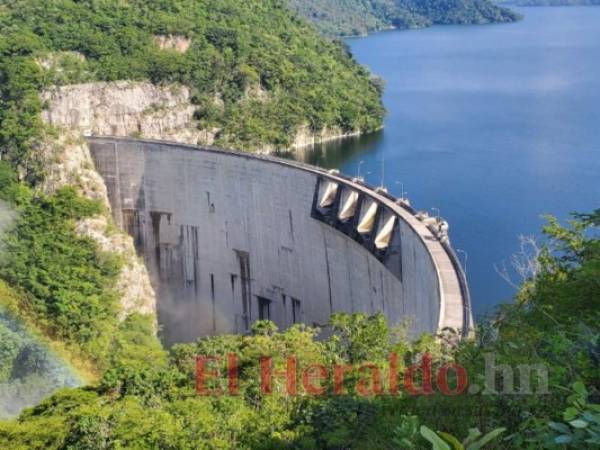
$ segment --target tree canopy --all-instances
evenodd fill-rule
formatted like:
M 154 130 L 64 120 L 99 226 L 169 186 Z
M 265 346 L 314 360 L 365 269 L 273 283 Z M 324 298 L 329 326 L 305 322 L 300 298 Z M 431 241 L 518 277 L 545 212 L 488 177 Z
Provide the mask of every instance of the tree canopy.
M 436 24 L 476 24 L 510 22 L 517 20 L 521 17 L 517 13 L 496 5 L 488 0 L 452 0 L 448 1 L 432 0 L 289 0 L 290 5 L 297 11 L 315 23 L 317 27 L 325 33 L 331 35 L 362 35 L 370 32 L 393 27 L 401 29 L 424 27 Z
M 110 365 L 97 385 L 88 388 L 64 390 L 21 414 L 18 421 L 0 421 L 0 447 L 15 449 L 325 449 L 499 449 L 592 449 L 600 445 L 600 350 L 599 346 L 600 276 L 600 210 L 588 215 L 578 215 L 567 228 L 551 218 L 545 230 L 549 240 L 540 253 L 538 270 L 524 285 L 515 303 L 504 306 L 479 326 L 475 337 L 452 347 L 427 334 L 412 342 L 404 339 L 402 330 L 389 327 L 383 315 L 339 314 L 331 317 L 329 337 L 317 339 L 317 330 L 299 324 L 281 333 L 271 322 L 256 322 L 252 334 L 209 337 L 192 344 L 175 345 L 167 357 L 134 321 L 120 326 L 128 332 L 118 339 Z M 384 367 L 391 352 L 397 354 L 400 374 L 427 352 L 436 366 L 455 362 L 464 367 L 469 378 L 469 389 L 459 396 L 442 395 L 438 390 L 428 395 L 412 395 L 404 389 L 397 395 L 365 395 L 353 388 L 372 379 L 358 367 L 367 361 L 371 370 Z M 276 378 L 271 396 L 260 392 L 260 357 L 269 357 L 275 371 L 285 370 L 289 356 L 297 359 L 299 369 L 315 364 L 348 366 L 344 395 L 336 395 L 336 386 L 331 376 L 320 382 L 325 395 L 309 395 L 304 378 L 297 373 L 298 395 L 288 395 L 284 378 Z M 196 395 L 194 378 L 196 355 L 224 358 L 213 365 L 226 373 L 227 354 L 238 355 L 239 376 L 236 395 Z M 520 378 L 519 371 L 540 366 L 547 370 L 547 382 L 538 377 Z M 207 388 L 228 390 L 228 380 L 225 376 L 208 380 Z M 488 387 L 490 357 L 498 369 L 491 373 L 492 390 Z M 500 364 L 514 369 L 511 381 Z M 425 379 L 418 377 L 415 384 L 421 386 Z M 449 378 L 453 390 L 458 379 Z M 527 392 L 529 380 L 534 390 Z
M 381 127 L 384 114 L 379 92 L 368 71 L 354 61 L 344 45 L 324 38 L 308 24 L 290 11 L 282 0 L 167 0 L 155 1 L 83 0 L 3 0 L 0 4 L 0 151 L 5 158 L 27 167 L 33 167 L 31 147 L 39 137 L 41 128 L 39 91 L 53 84 L 71 84 L 85 81 L 150 80 L 155 83 L 182 83 L 192 88 L 192 100 L 197 104 L 197 116 L 202 127 L 220 129 L 217 144 L 253 150 L 269 145 L 281 149 L 291 146 L 298 128 L 305 126 L 314 131 L 329 129 L 370 131 Z M 85 58 L 61 58 L 64 67 L 49 73 L 38 61 L 57 52 L 76 52 Z M 160 48 L 157 37 L 174 35 L 189 39 L 191 44 L 186 52 Z M 267 94 L 258 99 L 249 93 L 258 88 Z M 215 107 L 215 98 L 222 99 L 224 107 Z

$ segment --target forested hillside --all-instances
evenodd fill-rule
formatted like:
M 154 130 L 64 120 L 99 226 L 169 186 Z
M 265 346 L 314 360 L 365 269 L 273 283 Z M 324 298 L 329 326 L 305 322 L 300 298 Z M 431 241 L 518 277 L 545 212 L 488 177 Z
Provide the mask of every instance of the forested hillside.
M 403 29 L 429 26 L 435 24 L 477 24 L 507 22 L 511 22 L 519 19 L 519 15 L 505 8 L 499 7 L 488 0 L 450 0 L 446 1 L 436 0 L 288 0 L 293 8 L 313 22 L 325 33 L 335 35 L 361 35 L 369 32 L 392 27 Z
M 129 349 L 131 334 L 137 331 L 154 345 L 158 345 L 152 307 L 141 312 L 128 310 L 123 274 L 133 273 L 140 264 L 134 251 L 127 253 L 127 237 L 112 224 L 103 187 L 89 178 L 94 163 L 84 157 L 82 136 L 49 126 L 42 117 L 51 107 L 41 94 L 58 86 L 87 83 L 122 81 L 119 86 L 140 82 L 157 84 L 163 92 L 186 86 L 194 112 L 190 126 L 216 131 L 216 144 L 249 151 L 290 148 L 299 130 L 318 132 L 324 129 L 339 133 L 365 131 L 380 128 L 384 115 L 379 84 L 372 81 L 369 72 L 354 61 L 343 45 L 324 38 L 280 0 L 161 0 L 157 1 L 83 0 L 0 0 L 0 215 L 12 210 L 0 246 L 0 314 L 7 317 L 0 325 L 0 335 L 4 336 L 0 351 L 2 399 L 17 398 L 11 390 L 31 374 L 37 376 L 48 360 L 40 349 L 50 342 L 64 349 L 63 355 L 91 380 L 108 368 L 119 348 Z M 147 122 L 160 112 L 161 105 L 149 99 Z M 65 115 L 81 117 L 76 98 Z M 24 340 L 25 333 L 11 323 L 22 322 L 34 331 Z M 19 411 L 15 400 L 12 405 L 2 405 L 0 413 Z M 45 184 L 53 169 L 59 172 L 52 188 Z M 127 105 L 120 105 L 122 118 L 128 115 Z M 107 112 L 119 105 L 104 104 Z M 39 338 L 39 347 L 29 343 Z
M 149 80 L 155 83 L 180 83 L 190 87 L 201 126 L 218 129 L 217 143 L 249 150 L 265 147 L 285 148 L 290 146 L 299 127 L 306 126 L 315 131 L 325 128 L 347 131 L 369 131 L 381 126 L 384 113 L 377 87 L 370 81 L 369 73 L 352 59 L 343 46 L 325 39 L 289 11 L 281 0 L 215 0 L 107 1 L 91 0 L 80 1 L 4 0 L 0 3 L 0 149 L 5 160 L 32 164 L 27 150 L 40 134 L 39 114 L 42 106 L 37 93 L 52 84 L 69 84 L 92 81 Z M 173 42 L 184 43 L 180 47 L 167 45 Z
M 61 390 L 12 420 L 0 420 L 0 449 L 21 450 L 355 449 L 359 450 L 453 448 L 534 449 L 597 448 L 600 443 L 600 211 L 576 216 L 567 227 L 550 218 L 545 230 L 547 239 L 531 261 L 514 304 L 506 305 L 480 324 L 473 338 L 460 342 L 447 333 L 408 341 L 404 327 L 390 328 L 382 315 L 335 315 L 330 319 L 330 334 L 318 338 L 319 330 L 301 324 L 279 332 L 271 322 L 257 321 L 249 335 L 216 336 L 166 349 L 159 343 L 153 314 L 125 313 L 116 282 L 126 261 L 80 230 L 84 221 L 111 216 L 105 201 L 84 197 L 78 187 L 67 183 L 48 193 L 41 188 L 48 169 L 40 155 L 40 141 L 61 134 L 43 122 L 40 92 L 52 86 L 86 82 L 125 80 L 147 81 L 169 87 L 184 84 L 191 89 L 199 126 L 218 128 L 217 143 L 251 150 L 289 145 L 299 127 L 368 131 L 382 125 L 381 85 L 353 60 L 342 45 L 325 39 L 278 0 L 0 0 L 0 213 L 9 215 L 0 245 L 0 395 L 11 403 L 0 409 L 0 415 L 16 413 L 24 376 L 39 385 L 52 370 L 61 386 L 80 383 L 47 352 L 45 339 L 59 346 L 62 354 L 88 375 L 86 387 Z M 347 22 L 366 30 L 390 26 L 422 26 L 432 23 L 481 23 L 495 20 L 513 20 L 515 16 L 476 0 L 438 2 L 403 0 L 397 3 L 364 2 Z M 393 395 L 376 395 L 374 369 L 386 370 L 391 352 L 398 356 L 399 384 L 407 367 L 422 362 L 425 352 L 432 355 L 435 368 L 456 362 L 466 369 L 470 386 L 459 395 L 421 395 L 403 388 Z M 226 357 L 233 352 L 239 357 L 238 395 L 197 395 L 196 355 Z M 274 369 L 284 371 L 291 356 L 298 360 L 298 395 L 287 395 L 281 376 L 269 396 L 260 394 L 260 356 L 271 356 Z M 300 371 L 313 364 L 342 365 L 348 378 L 342 394 L 330 376 L 312 391 Z M 547 367 L 548 391 L 533 395 L 517 373 L 523 365 Z M 486 355 L 515 369 L 515 381 L 492 372 L 492 392 L 487 389 Z M 232 388 L 225 377 L 207 382 L 207 388 Z M 458 371 L 445 390 L 458 390 Z M 546 385 L 532 374 L 533 392 Z M 389 391 L 392 378 L 385 372 L 384 388 Z M 113 222 L 106 234 L 119 234 Z
M 592 449 L 600 446 L 600 332 L 598 328 L 600 308 L 600 209 L 593 214 L 579 216 L 566 228 L 551 218 L 545 230 L 550 239 L 528 266 L 534 269 L 524 283 L 514 304 L 506 305 L 479 326 L 475 338 L 450 347 L 428 334 L 411 343 L 403 338 L 402 329 L 389 328 L 382 315 L 335 315 L 331 320 L 333 335 L 326 339 L 316 339 L 316 330 L 299 325 L 279 333 L 271 322 L 256 322 L 251 336 L 232 335 L 201 339 L 197 343 L 175 346 L 169 353 L 160 351 L 133 321 L 122 325 L 109 368 L 96 386 L 62 391 L 21 415 L 18 421 L 0 421 L 0 448 L 18 450 L 115 449 L 222 449 L 354 449 L 358 450 L 455 449 Z M 468 387 L 453 376 L 445 387 L 438 376 L 431 381 L 437 390 L 425 391 L 425 379 L 419 376 L 410 391 L 400 375 L 400 391 L 390 396 L 391 382 L 387 362 L 392 351 L 398 356 L 397 365 L 402 374 L 428 351 L 436 368 L 454 361 L 468 373 Z M 290 356 L 297 359 L 297 395 L 287 395 L 285 377 L 277 375 L 270 395 L 260 393 L 260 356 L 270 357 L 275 371 L 285 371 Z M 195 356 L 223 356 L 222 364 L 213 361 L 209 371 L 222 367 L 221 377 L 207 377 L 200 396 L 196 393 Z M 329 376 L 313 371 L 312 382 L 300 376 L 300 371 L 313 364 L 346 367 L 342 392 Z M 225 375 L 227 355 L 233 353 L 238 357 L 239 377 L 232 395 L 225 394 L 232 386 Z M 375 368 L 382 369 L 384 395 L 376 395 Z M 463 388 L 461 395 L 443 395 L 441 388 L 453 393 Z M 547 380 L 540 376 L 540 367 L 547 369 Z M 213 394 L 220 388 L 225 395 Z

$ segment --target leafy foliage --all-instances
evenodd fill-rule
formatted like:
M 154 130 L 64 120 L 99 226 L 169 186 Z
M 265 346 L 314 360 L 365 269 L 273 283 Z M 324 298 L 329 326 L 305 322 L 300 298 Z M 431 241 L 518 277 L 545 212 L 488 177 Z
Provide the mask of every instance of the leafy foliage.
M 589 392 L 581 382 L 577 382 L 572 385 L 573 393 L 568 399 L 569 405 L 565 410 L 563 414 L 563 418 L 564 422 L 548 422 L 547 429 L 543 431 L 541 439 L 545 441 L 546 448 L 561 448 L 566 445 L 572 448 L 578 448 L 600 446 L 600 404 L 589 404 Z
M 91 284 L 82 288 L 94 290 L 104 270 L 102 258 L 72 232 L 73 219 L 96 210 L 94 205 L 73 197 L 67 190 L 52 197 L 37 197 L 14 185 L 14 175 L 0 169 L 0 179 L 10 181 L 0 188 L 3 197 L 12 199 L 21 208 L 21 217 L 13 233 L 22 233 L 29 247 L 13 241 L 15 262 L 28 261 L 32 277 L 12 274 L 9 266 L 1 269 L 6 276 L 14 276 L 28 297 L 34 314 L 55 314 L 56 332 L 92 348 L 111 330 L 105 344 L 107 369 L 96 387 L 62 391 L 23 413 L 17 421 L 0 421 L 0 448 L 33 449 L 184 449 L 191 448 L 222 449 L 402 449 L 451 448 L 484 449 L 595 448 L 598 432 L 600 301 L 596 287 L 599 279 L 598 253 L 600 211 L 578 216 L 566 227 L 551 219 L 545 230 L 549 239 L 540 257 L 538 274 L 524 285 L 514 305 L 506 305 L 480 327 L 474 339 L 449 348 L 430 335 L 411 342 L 404 338 L 402 330 L 390 329 L 382 315 L 335 315 L 330 322 L 331 336 L 318 339 L 318 331 L 299 324 L 281 333 L 271 322 L 256 322 L 251 335 L 229 335 L 200 339 L 197 343 L 176 345 L 167 355 L 153 336 L 151 319 L 133 315 L 120 325 L 107 321 L 92 323 L 87 312 L 89 307 L 101 316 L 109 306 L 92 301 L 74 311 L 54 306 L 64 298 L 58 283 L 51 295 L 37 288 L 35 275 L 46 271 L 67 287 L 80 285 L 55 271 L 51 260 L 28 257 L 40 245 L 61 245 L 74 260 L 60 262 L 92 266 Z M 361 395 L 355 388 L 367 378 L 356 366 L 367 361 L 374 367 L 381 367 L 391 350 L 398 354 L 400 369 L 416 363 L 418 355 L 426 351 L 436 356 L 436 365 L 456 361 L 467 370 L 473 390 L 463 396 L 426 395 Z M 195 355 L 223 357 L 230 353 L 238 354 L 239 378 L 237 396 L 199 396 L 195 394 Z M 486 356 L 492 354 L 496 365 L 535 365 L 547 368 L 548 392 L 533 394 L 520 377 L 512 381 L 499 371 L 491 372 L 497 391 L 487 389 Z M 333 377 L 319 380 L 324 395 L 310 396 L 301 370 L 311 364 L 350 365 L 346 395 L 336 395 Z M 278 376 L 270 396 L 260 394 L 260 357 L 270 356 L 274 373 L 286 370 L 288 357 L 297 357 L 297 395 L 287 395 L 283 378 Z M 5 333 L 7 342 L 0 350 L 3 359 L 14 360 L 15 337 Z M 228 389 L 226 376 L 207 380 L 207 389 Z M 86 251 L 65 246 L 67 235 Z M 214 362 L 213 368 L 226 372 L 225 358 Z M 545 386 L 539 377 L 530 380 L 534 390 Z M 63 321 L 63 315 L 81 325 L 77 328 Z M 57 244 L 51 244 L 46 233 L 52 232 Z M 454 436 L 468 436 L 462 443 Z
M 153 367 L 160 367 L 161 359 L 166 365 L 166 355 L 155 335 L 155 326 L 150 316 L 129 315 L 121 324 L 117 324 L 118 302 L 113 287 L 121 264 L 114 256 L 100 252 L 94 242 L 77 234 L 75 230 L 75 220 L 102 211 L 100 205 L 77 196 L 72 189 L 64 189 L 51 196 L 36 194 L 17 179 L 13 169 L 5 162 L 0 162 L 0 199 L 11 203 L 18 213 L 14 224 L 4 241 L 0 270 L 0 345 L 0 416 L 10 416 L 17 413 L 25 406 L 34 405 L 60 387 L 81 385 L 82 379 L 70 366 L 69 362 L 84 370 L 87 377 L 92 379 L 109 366 L 114 369 L 121 367 L 137 368 L 151 360 Z M 11 290 L 6 281 L 18 288 Z
M 393 442 L 396 447 L 407 450 L 413 450 L 418 448 L 418 443 L 420 439 L 419 418 L 416 416 L 408 416 L 404 415 L 400 417 L 400 422 L 394 430 Z
M 108 343 L 116 326 L 118 303 L 116 294 L 112 289 L 121 266 L 119 259 L 113 255 L 101 252 L 90 238 L 80 236 L 75 230 L 75 221 L 102 212 L 100 203 L 80 198 L 72 188 L 63 188 L 51 196 L 35 195 L 18 181 L 6 162 L 1 162 L 0 167 L 0 198 L 10 201 L 19 209 L 19 218 L 5 240 L 5 255 L 0 266 L 0 277 L 23 292 L 25 297 L 19 306 L 36 318 L 36 322 L 54 338 L 79 346 L 85 354 L 103 361 L 108 350 Z
M 381 127 L 384 113 L 377 87 L 371 82 L 367 70 L 357 64 L 342 45 L 322 38 L 311 27 L 288 11 L 281 0 L 215 0 L 108 1 L 88 0 L 7 0 L 0 3 L 0 150 L 4 158 L 32 173 L 34 179 L 42 175 L 42 168 L 35 164 L 34 145 L 41 132 L 40 112 L 43 106 L 36 93 L 52 84 L 66 84 L 91 81 L 150 80 L 155 83 L 181 83 L 191 87 L 202 127 L 220 129 L 218 143 L 251 150 L 270 145 L 276 148 L 289 148 L 299 127 L 305 125 L 316 131 L 326 128 L 369 131 Z M 185 54 L 172 50 L 159 48 L 155 36 L 180 35 L 191 40 L 191 46 Z M 59 69 L 44 70 L 40 61 L 52 59 Z M 253 97 L 250 92 L 257 87 L 267 92 L 264 98 Z M 215 96 L 223 100 L 225 108 L 216 107 Z
M 0 417 L 12 417 L 19 413 L 24 407 L 38 403 L 50 395 L 59 387 L 81 385 L 81 380 L 71 367 L 65 365 L 59 356 L 47 345 L 42 336 L 29 322 L 22 314 L 20 310 L 22 299 L 18 293 L 8 287 L 4 282 L 0 279 Z
M 102 212 L 100 204 L 81 198 L 69 187 L 50 195 L 39 194 L 19 182 L 10 164 L 0 162 L 0 199 L 10 202 L 20 214 L 6 241 L 6 253 L 0 264 L 0 277 L 18 289 L 18 294 L 0 281 L 0 297 L 15 310 L 34 319 L 46 332 L 92 358 L 103 371 L 100 382 L 89 388 L 62 390 L 13 421 L 0 421 L 0 449 L 266 449 L 285 448 L 324 449 L 441 448 L 590 448 L 598 444 L 600 367 L 600 240 L 598 234 L 600 211 L 576 216 L 567 228 L 550 218 L 545 231 L 550 240 L 539 258 L 540 271 L 523 286 L 515 304 L 505 306 L 478 329 L 477 338 L 450 349 L 430 335 L 411 342 L 403 338 L 402 330 L 391 330 L 382 315 L 335 315 L 331 320 L 332 336 L 318 340 L 318 330 L 299 325 L 280 333 L 269 321 L 256 323 L 252 335 L 211 337 L 165 351 L 155 337 L 155 325 L 150 317 L 135 315 L 117 323 L 118 302 L 112 289 L 121 261 L 99 251 L 94 242 L 75 233 L 75 221 Z M 383 113 L 379 97 L 383 85 L 352 61 L 343 46 L 322 39 L 275 0 L 238 2 L 232 0 L 76 1 L 7 0 L 0 3 L 0 152 L 12 165 L 26 169 L 33 181 L 43 172 L 36 164 L 34 143 L 41 133 L 39 91 L 50 84 L 126 79 L 184 83 L 192 87 L 202 125 L 221 127 L 220 143 L 254 149 L 266 143 L 286 147 L 298 126 L 306 122 L 314 130 L 330 127 L 369 130 L 380 126 Z M 484 354 L 493 354 L 497 365 L 538 364 L 548 368 L 550 392 L 540 397 L 522 392 L 507 396 L 475 390 L 467 396 L 360 396 L 350 388 L 345 396 L 336 396 L 331 378 L 321 381 L 326 395 L 309 397 L 298 374 L 299 396 L 287 396 L 282 382 L 276 382 L 272 397 L 260 395 L 259 357 L 270 356 L 274 369 L 281 372 L 292 355 L 302 364 L 354 364 L 367 361 L 380 368 L 391 351 L 399 353 L 401 369 L 414 363 L 419 353 L 430 352 L 442 362 L 457 361 L 467 369 L 473 385 L 486 383 Z M 388 25 L 405 26 L 515 19 L 481 0 L 439 2 L 400 0 L 393 2 L 362 2 L 367 29 Z M 232 352 L 239 355 L 239 396 L 200 397 L 194 391 L 195 355 L 222 356 Z M 0 325 L 0 381 L 10 380 L 24 368 L 45 370 L 48 362 L 10 321 Z M 183 34 L 193 43 L 187 54 L 157 48 L 154 35 Z M 49 55 L 58 60 L 58 69 L 44 70 L 38 60 Z M 267 100 L 253 99 L 247 92 L 257 86 L 267 91 Z M 351 388 L 358 384 L 362 375 L 353 367 L 347 377 Z M 215 379 L 207 385 L 213 389 L 227 389 L 226 379 Z M 226 107 L 216 108 L 213 99 L 221 95 Z M 468 435 L 463 443 L 454 437 Z
M 459 24 L 511 22 L 519 19 L 519 15 L 505 8 L 499 7 L 488 0 L 452 0 L 448 1 L 430 0 L 289 0 L 290 5 L 301 14 L 305 16 L 324 32 L 331 35 L 361 35 L 369 32 L 392 27 L 403 29 L 430 26 L 434 24 Z
M 433 450 L 480 450 L 500 436 L 505 430 L 504 428 L 498 428 L 484 435 L 477 429 L 470 429 L 468 437 L 462 442 L 452 435 L 448 433 L 442 432 L 435 433 L 434 431 L 425 426 L 421 426 L 420 432 L 423 437 L 432 444 Z

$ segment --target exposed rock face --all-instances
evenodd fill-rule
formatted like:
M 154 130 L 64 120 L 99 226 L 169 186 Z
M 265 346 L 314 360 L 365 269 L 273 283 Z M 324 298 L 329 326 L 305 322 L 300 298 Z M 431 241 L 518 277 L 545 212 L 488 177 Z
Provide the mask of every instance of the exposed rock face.
M 42 93 L 42 99 L 48 102 L 49 107 L 43 113 L 43 118 L 48 124 L 77 131 L 82 135 L 142 137 L 152 139 L 159 139 L 191 144 L 206 145 L 213 145 L 219 129 L 202 130 L 193 116 L 197 108 L 191 102 L 189 88 L 179 85 L 159 86 L 146 82 L 119 81 L 110 83 L 89 83 L 59 87 Z M 312 146 L 316 144 L 361 134 L 357 131 L 348 133 L 336 128 L 326 128 L 316 134 L 306 125 L 302 125 L 298 130 L 290 150 Z M 263 102 L 269 101 L 269 93 L 257 85 L 246 90 L 246 97 Z M 220 96 L 215 94 L 214 104 L 220 108 L 225 107 Z M 271 153 L 279 149 L 266 144 L 261 153 Z
M 76 61 L 83 63 L 86 59 L 84 55 L 80 53 L 76 52 L 68 51 L 63 52 L 52 52 L 37 58 L 37 62 L 43 69 L 48 70 L 53 70 L 60 69 L 62 64 L 63 60 L 68 59 Z
M 213 144 L 216 130 L 199 130 L 194 115 L 196 108 L 190 101 L 190 92 L 187 87 L 177 85 L 159 86 L 146 82 L 119 81 L 111 83 L 89 83 L 59 87 L 42 93 L 42 99 L 50 104 L 43 114 L 44 120 L 51 125 L 77 130 L 84 135 L 140 136 L 153 139 L 161 139 L 193 144 Z
M 116 288 L 121 297 L 121 320 L 133 312 L 145 314 L 154 314 L 156 310 L 156 297 L 150 282 L 150 278 L 144 263 L 137 257 L 132 238 L 124 232 L 117 230 L 111 230 L 109 214 L 81 220 L 76 226 L 77 231 L 97 242 L 101 250 L 117 254 L 123 258 L 124 264 L 118 279 Z M 59 128 L 59 137 L 54 139 L 49 137 L 40 149 L 40 154 L 45 161 L 46 175 L 43 188 L 48 194 L 66 185 L 75 186 L 84 197 L 101 201 L 107 209 L 110 208 L 106 187 L 102 178 L 95 169 L 88 146 L 76 129 Z
M 120 231 L 109 231 L 109 219 L 105 216 L 98 216 L 81 220 L 77 225 L 77 231 L 82 235 L 87 236 L 96 241 L 101 249 L 106 252 L 117 253 L 123 257 L 125 262 L 118 280 L 116 288 L 121 294 L 121 319 L 125 319 L 127 315 L 133 312 L 145 314 L 154 314 L 156 310 L 155 294 L 146 268 L 143 262 L 137 255 L 134 248 L 132 238 L 128 235 Z
M 40 94 L 47 107 L 43 112 L 43 120 L 58 130 L 58 138 L 49 140 L 39 148 L 46 167 L 45 191 L 51 192 L 65 185 L 75 185 L 86 198 L 99 200 L 110 209 L 105 183 L 96 171 L 87 145 L 83 137 L 87 135 L 140 137 L 211 146 L 219 129 L 201 130 L 194 116 L 197 107 L 191 103 L 189 88 L 179 85 L 159 86 L 146 82 L 119 81 L 110 83 L 87 83 L 57 87 Z M 121 294 L 124 315 L 132 312 L 153 313 L 156 309 L 156 300 L 146 268 L 136 255 L 132 239 L 122 231 L 111 231 L 108 215 L 83 220 L 76 226 L 79 232 L 94 239 L 103 250 L 116 253 L 122 256 L 125 262 L 117 287 Z M 339 129 L 325 129 L 315 135 L 308 126 L 301 126 L 291 148 L 296 149 L 312 146 L 319 143 L 359 134 L 358 132 L 346 133 Z M 175 36 L 157 36 L 157 44 L 162 48 L 185 52 L 191 43 L 184 38 Z M 246 97 L 269 102 L 269 93 L 258 86 L 247 90 Z M 215 106 L 224 107 L 220 95 L 215 95 Z M 268 153 L 279 149 L 265 145 L 263 152 Z
M 61 129 L 58 138 L 48 137 L 41 146 L 39 152 L 45 163 L 45 178 L 43 184 L 43 190 L 47 193 L 51 193 L 64 186 L 70 185 L 75 186 L 84 197 L 101 201 L 107 208 L 111 207 L 108 201 L 106 186 L 102 178 L 95 169 L 89 149 L 83 137 L 76 132 L 68 129 Z
M 147 82 L 122 82 L 111 83 L 88 83 L 54 88 L 41 94 L 48 107 L 43 113 L 43 120 L 58 130 L 58 139 L 50 139 L 41 147 L 40 152 L 45 161 L 46 173 L 44 188 L 48 193 L 66 185 L 75 185 L 85 197 L 100 200 L 106 207 L 110 208 L 104 181 L 96 171 L 88 148 L 83 136 L 90 135 L 141 136 L 148 138 L 162 139 L 194 144 L 213 144 L 215 131 L 201 131 L 193 117 L 196 107 L 190 103 L 189 89 L 183 86 L 157 86 Z M 156 299 L 146 267 L 136 254 L 132 239 L 122 231 L 114 231 L 110 229 L 108 216 L 99 216 L 79 222 L 77 226 L 79 232 L 94 239 L 102 250 L 122 255 L 125 263 L 117 284 L 121 299 L 123 317 L 132 312 L 154 313 L 156 309 Z
M 157 35 L 153 37 L 155 42 L 162 50 L 174 50 L 180 53 L 186 53 L 191 45 L 191 40 L 184 36 L 178 35 Z
M 344 132 L 338 128 L 325 128 L 318 133 L 312 132 L 308 126 L 306 125 L 300 127 L 295 138 L 293 145 L 292 144 L 293 149 L 298 149 L 306 147 L 314 146 L 314 145 L 331 141 L 359 135 L 361 131 Z
M 253 84 L 255 85 L 248 86 L 245 90 L 245 98 L 254 100 L 266 103 L 270 98 L 269 92 L 264 89 L 260 84 Z

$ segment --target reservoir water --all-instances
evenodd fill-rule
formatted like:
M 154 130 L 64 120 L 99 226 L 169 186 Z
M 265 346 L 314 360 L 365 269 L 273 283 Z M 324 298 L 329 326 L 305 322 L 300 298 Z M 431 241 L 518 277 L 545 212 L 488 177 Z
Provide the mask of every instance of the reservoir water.
M 347 41 L 357 60 L 388 81 L 384 100 L 388 113 L 384 131 L 357 139 L 323 146 L 304 156 L 307 161 L 325 167 L 336 167 L 348 174 L 362 173 L 370 184 L 379 185 L 384 164 L 384 183 L 395 195 L 401 195 L 401 182 L 416 209 L 438 208 L 451 225 L 450 234 L 453 246 L 468 253 L 467 269 L 476 315 L 481 315 L 497 304 L 511 299 L 514 289 L 498 275 L 495 266 L 510 265 L 510 257 L 519 250 L 518 235 L 540 235 L 543 214 L 552 214 L 565 221 L 573 211 L 587 212 L 600 207 L 600 7 L 519 8 L 525 19 L 513 24 L 474 26 L 443 26 L 414 31 L 390 31 Z

